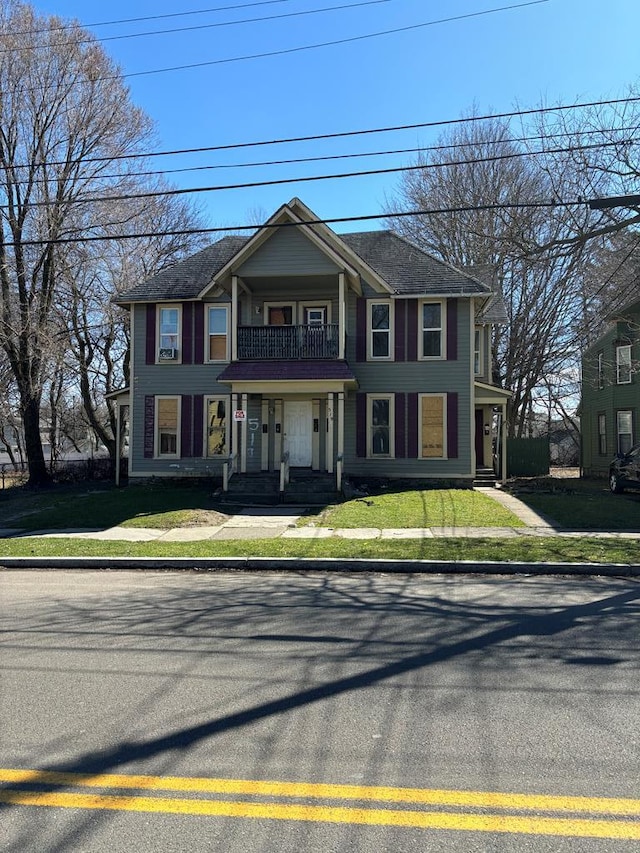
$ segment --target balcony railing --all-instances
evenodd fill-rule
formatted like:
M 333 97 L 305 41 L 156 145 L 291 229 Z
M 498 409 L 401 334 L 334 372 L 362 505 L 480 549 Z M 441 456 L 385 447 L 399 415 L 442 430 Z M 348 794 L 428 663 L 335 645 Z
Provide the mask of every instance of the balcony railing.
M 338 355 L 338 324 L 319 325 L 255 326 L 238 326 L 238 360 L 257 360 L 336 359 Z

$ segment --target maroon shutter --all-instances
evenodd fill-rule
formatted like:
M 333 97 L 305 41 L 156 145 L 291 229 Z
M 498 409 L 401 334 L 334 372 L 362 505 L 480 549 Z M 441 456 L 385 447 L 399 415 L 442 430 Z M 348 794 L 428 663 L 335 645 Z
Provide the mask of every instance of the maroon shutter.
M 193 400 L 193 457 L 203 457 L 203 395 L 194 395 Z
M 457 337 L 458 315 L 458 299 L 447 299 L 447 313 L 446 348 L 447 346 L 446 358 L 449 362 L 457 360 Z
M 192 399 L 191 395 L 182 395 L 181 400 L 181 458 L 187 458 L 192 456 Z
M 408 420 L 407 429 L 407 446 L 408 444 L 407 455 L 410 458 L 418 458 L 418 393 L 412 393 L 407 395 L 407 416 Z
M 154 452 L 154 431 L 155 409 L 155 399 L 153 395 L 145 395 L 144 400 L 144 458 L 153 458 Z
M 449 392 L 447 395 L 447 458 L 458 458 L 458 392 Z
M 146 309 L 146 337 L 145 364 L 154 364 L 156 360 L 156 308 L 155 304 L 147 304 Z
M 193 307 L 192 303 L 184 303 L 182 310 L 182 364 L 191 364 L 193 360 Z
M 406 454 L 405 449 L 406 422 L 405 393 L 395 393 L 395 458 L 404 458 Z
M 194 308 L 194 358 L 193 360 L 195 364 L 204 364 L 204 304 L 200 302 L 196 302 Z
M 366 416 L 367 398 L 365 393 L 356 393 L 356 456 L 360 458 L 366 457 L 366 441 L 367 431 Z
M 395 362 L 401 362 L 405 361 L 405 324 L 406 308 L 407 304 L 406 300 L 398 300 L 395 304 Z
M 366 361 L 367 343 L 367 304 L 365 298 L 357 298 L 356 303 L 356 339 L 355 343 L 356 353 L 356 362 L 362 362 Z
M 418 304 L 417 300 L 409 300 L 407 303 L 407 361 L 417 361 L 418 345 Z

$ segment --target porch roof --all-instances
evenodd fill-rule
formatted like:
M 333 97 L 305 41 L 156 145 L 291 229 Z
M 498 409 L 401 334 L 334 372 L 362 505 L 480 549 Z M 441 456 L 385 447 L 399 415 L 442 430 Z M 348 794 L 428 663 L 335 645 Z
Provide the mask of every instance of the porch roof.
M 357 384 L 357 380 L 346 362 L 337 360 L 263 360 L 259 361 L 245 361 L 233 362 L 226 367 L 218 377 L 219 382 L 254 382 L 319 381 L 323 382 L 334 381 Z

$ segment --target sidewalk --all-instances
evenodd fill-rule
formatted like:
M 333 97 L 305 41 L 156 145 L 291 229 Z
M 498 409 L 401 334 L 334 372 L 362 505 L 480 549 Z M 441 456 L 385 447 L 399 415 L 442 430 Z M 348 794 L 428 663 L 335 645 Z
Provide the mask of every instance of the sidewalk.
M 536 513 L 518 499 L 498 488 L 486 488 L 478 487 L 478 491 L 499 502 L 525 523 L 526 527 L 516 528 L 439 527 L 417 528 L 336 528 L 296 525 L 304 512 L 302 507 L 246 508 L 217 526 L 184 527 L 167 530 L 158 529 L 114 527 L 105 529 L 87 530 L 72 529 L 52 531 L 36 531 L 28 532 L 18 529 L 0 529 L 0 538 L 31 537 L 96 539 L 138 542 L 142 541 L 181 542 L 212 540 L 244 540 L 274 538 L 299 539 L 324 539 L 333 537 L 352 540 L 399 540 L 460 537 L 471 538 L 510 538 L 560 536 L 617 539 L 640 539 L 640 532 L 623 531 L 615 532 L 597 532 L 563 529 L 555 526 L 551 520 Z

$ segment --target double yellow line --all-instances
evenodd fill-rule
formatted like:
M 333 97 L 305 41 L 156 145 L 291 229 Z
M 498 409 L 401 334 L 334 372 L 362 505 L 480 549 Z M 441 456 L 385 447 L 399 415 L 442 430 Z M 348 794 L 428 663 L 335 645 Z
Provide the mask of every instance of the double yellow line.
M 248 780 L 108 774 L 86 774 L 27 769 L 0 769 L 0 782 L 17 785 L 59 788 L 103 788 L 101 793 L 71 792 L 0 788 L 0 804 L 80 809 L 94 809 L 260 819 L 290 820 L 464 831 L 640 840 L 640 799 L 541 795 L 489 792 Z M 360 802 L 360 806 L 288 802 L 282 800 L 315 800 Z M 215 799 L 201 795 L 265 798 L 263 801 Z M 154 796 L 106 793 L 111 790 L 149 792 Z M 166 791 L 188 795 L 179 798 L 165 796 Z M 380 807 L 382 804 L 402 804 L 403 808 Z

